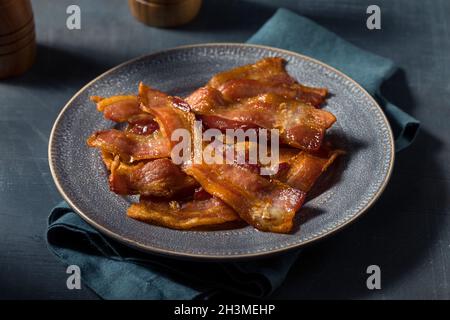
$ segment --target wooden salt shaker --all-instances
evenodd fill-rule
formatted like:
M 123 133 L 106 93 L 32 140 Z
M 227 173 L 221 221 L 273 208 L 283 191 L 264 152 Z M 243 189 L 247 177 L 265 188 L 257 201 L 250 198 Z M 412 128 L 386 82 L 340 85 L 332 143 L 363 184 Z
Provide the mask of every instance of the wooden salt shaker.
M 35 60 L 36 47 L 35 30 L 32 8 L 30 0 L 0 0 L 0 79 L 9 77 L 19 75 L 29 69 Z
M 141 22 L 148 25 L 158 27 L 172 27 L 181 25 L 189 22 L 196 17 L 200 9 L 203 0 L 129 0 L 129 7 L 134 17 Z

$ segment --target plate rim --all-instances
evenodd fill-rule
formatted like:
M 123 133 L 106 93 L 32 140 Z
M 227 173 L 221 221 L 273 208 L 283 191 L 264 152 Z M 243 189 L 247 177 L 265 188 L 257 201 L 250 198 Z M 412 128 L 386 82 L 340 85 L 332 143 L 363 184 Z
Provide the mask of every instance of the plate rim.
M 395 146 L 393 133 L 389 122 L 384 112 L 377 101 L 360 84 L 344 73 L 329 65 L 314 58 L 288 50 L 278 48 L 264 45 L 228 42 L 214 42 L 212 43 L 205 43 L 184 45 L 156 51 L 142 55 L 119 64 L 94 78 L 77 91 L 68 101 L 61 110 L 55 120 L 49 137 L 48 150 L 48 161 L 51 175 L 59 193 L 72 209 L 86 222 L 100 232 L 126 245 L 144 252 L 168 257 L 192 260 L 214 261 L 223 260 L 230 261 L 243 260 L 267 257 L 286 252 L 303 247 L 312 243 L 329 237 L 349 226 L 370 209 L 379 198 L 386 188 L 392 175 L 395 159 Z M 280 52 L 289 55 L 296 56 L 307 61 L 315 63 L 329 69 L 353 84 L 368 98 L 379 111 L 388 132 L 390 147 L 390 157 L 388 170 L 386 176 L 376 194 L 355 214 L 343 223 L 336 226 L 325 233 L 312 237 L 304 242 L 295 244 L 269 251 L 230 255 L 177 252 L 173 250 L 159 248 L 147 245 L 131 239 L 126 238 L 110 230 L 94 221 L 80 209 L 77 206 L 64 191 L 59 178 L 54 167 L 54 158 L 52 153 L 56 130 L 66 110 L 71 106 L 73 101 L 89 87 L 101 78 L 125 66 L 150 56 L 162 54 L 173 51 L 202 47 L 213 47 L 216 46 L 227 46 L 257 48 Z

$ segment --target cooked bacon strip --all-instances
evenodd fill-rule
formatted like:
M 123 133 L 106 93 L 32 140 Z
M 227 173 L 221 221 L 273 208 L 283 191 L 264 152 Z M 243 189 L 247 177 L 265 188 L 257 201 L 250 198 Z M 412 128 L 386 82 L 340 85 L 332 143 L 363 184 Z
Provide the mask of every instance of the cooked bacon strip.
M 134 116 L 132 118 L 128 119 L 128 125 L 126 129 L 126 131 L 140 135 L 149 135 L 153 133 L 160 128 L 158 124 L 154 119 L 152 115 L 146 113 L 142 113 Z
M 157 90 L 151 88 L 140 82 L 139 89 L 139 95 L 141 102 L 141 109 L 153 115 L 158 124 L 163 135 L 169 139 L 172 146 L 176 145 L 178 141 L 171 141 L 171 137 L 173 132 L 178 129 L 185 129 L 192 133 L 195 117 L 190 111 L 190 106 L 184 101 L 181 98 L 169 96 Z
M 185 100 L 190 106 L 193 111 L 198 114 L 207 114 L 212 112 L 216 108 L 221 106 L 225 106 L 228 104 L 223 97 L 222 93 L 218 90 L 214 88 L 209 86 L 205 86 L 198 89 L 189 95 Z
M 279 171 L 275 178 L 295 188 L 308 193 L 317 180 L 328 168 L 336 159 L 338 156 L 343 154 L 344 152 L 340 150 L 331 150 L 324 148 L 315 153 L 310 153 L 303 151 L 300 152 L 288 161 L 289 166 L 288 170 Z
M 274 57 L 276 58 L 266 58 L 258 61 L 254 64 L 244 66 L 220 73 L 215 76 L 209 81 L 208 86 L 212 87 L 221 91 L 225 100 L 232 101 L 236 101 L 265 93 L 274 93 L 292 99 L 297 99 L 305 103 L 318 107 L 324 102 L 328 94 L 328 90 L 324 88 L 315 88 L 309 87 L 299 84 L 285 71 L 285 59 Z
M 243 122 L 226 119 L 219 116 L 209 115 L 204 115 L 199 118 L 201 119 L 203 124 L 208 128 L 213 128 L 218 129 L 224 132 L 228 129 L 235 129 L 233 130 L 241 129 L 245 131 L 245 130 L 252 129 L 256 129 L 260 128 L 259 126 L 251 123 L 245 123 Z
M 97 110 L 103 113 L 105 118 L 117 122 L 126 122 L 130 118 L 134 116 L 142 113 L 139 107 L 139 102 L 137 96 L 128 95 L 126 96 L 115 96 L 108 98 L 96 97 L 98 96 L 91 97 L 91 100 L 97 104 Z
M 188 130 L 191 135 L 191 143 L 194 144 L 194 137 L 193 130 L 195 118 L 194 114 L 190 112 L 191 110 L 189 104 L 177 97 L 171 97 L 157 90 L 151 88 L 141 83 L 139 87 L 139 94 L 141 101 L 141 108 L 145 111 L 151 113 L 155 118 L 159 125 L 160 129 L 166 137 L 170 138 L 175 130 L 180 129 Z M 215 203 L 220 203 L 220 206 L 227 206 L 220 200 L 216 198 Z M 191 145 L 191 154 L 193 151 L 195 146 Z M 172 142 L 172 146 L 178 143 L 177 141 Z M 192 153 L 189 158 L 192 159 Z
M 139 203 L 131 205 L 127 213 L 129 217 L 148 223 L 156 224 L 162 226 L 174 229 L 186 230 L 203 228 L 210 229 L 223 226 L 233 222 L 239 222 L 240 218 L 232 209 L 217 198 L 213 197 L 205 200 L 177 201 L 160 201 L 141 199 Z
M 211 89 L 203 90 L 203 91 L 196 96 L 187 99 L 191 104 L 192 109 L 198 114 L 202 115 L 202 119 L 208 127 L 217 128 L 221 130 L 228 128 L 232 129 L 241 128 L 247 128 L 257 126 L 269 129 L 275 128 L 280 130 L 280 137 L 285 143 L 295 147 L 307 150 L 317 150 L 320 148 L 325 132 L 336 120 L 333 114 L 327 111 L 315 108 L 311 106 L 295 100 L 289 99 L 273 94 L 265 94 L 226 106 L 214 104 L 215 100 L 211 97 L 218 94 Z
M 107 98 L 96 96 L 92 96 L 90 100 L 96 103 L 97 109 L 98 111 L 103 112 L 109 107 L 114 106 L 125 106 L 131 109 L 138 111 L 139 105 L 138 97 L 134 95 L 116 95 L 118 96 L 114 96 Z
M 240 79 L 263 80 L 269 78 L 286 74 L 284 66 L 286 61 L 282 58 L 276 57 L 262 59 L 253 64 L 246 65 L 242 66 L 226 71 L 217 74 L 209 81 L 208 85 L 217 89 L 218 88 L 225 83 L 230 80 Z
M 222 118 L 219 116 L 212 115 L 217 108 L 224 108 L 228 104 L 224 99 L 221 92 L 216 89 L 206 86 L 208 87 L 202 87 L 195 91 L 184 100 L 190 105 L 192 112 L 198 115 L 204 115 L 200 117 L 204 125 L 208 128 L 215 128 L 224 131 L 227 129 L 241 129 L 246 130 L 252 128 L 259 128 L 259 126 L 249 123 L 245 123 L 238 121 L 234 121 Z
M 238 101 L 242 99 L 256 96 L 260 94 L 269 93 L 273 93 L 291 99 L 296 99 L 300 101 L 311 105 L 318 108 L 325 100 L 328 94 L 328 90 L 321 88 L 315 88 L 304 86 L 298 83 L 290 84 L 279 84 L 271 82 L 270 80 L 266 81 L 262 81 L 246 79 L 239 79 L 237 80 L 231 80 L 219 87 L 219 92 L 220 90 L 227 101 Z
M 111 166 L 111 172 L 109 180 L 111 190 L 117 194 L 126 195 L 133 195 L 138 194 L 146 196 L 168 197 L 185 194 L 192 192 L 200 185 L 191 177 L 187 175 L 169 159 L 165 158 L 129 165 L 120 161 L 118 156 Z
M 97 104 L 98 111 L 103 112 L 104 117 L 109 120 L 119 123 L 127 122 L 129 123 L 127 131 L 142 135 L 147 135 L 152 133 L 158 129 L 158 124 L 153 120 L 153 116 L 141 110 L 138 97 L 129 95 L 130 96 L 115 96 L 108 98 L 104 98 L 92 95 L 91 100 Z
M 194 200 L 206 200 L 211 198 L 213 196 L 208 193 L 201 187 L 200 187 L 195 190 L 193 197 Z
M 97 104 L 98 103 L 105 99 L 107 99 L 101 96 L 90 96 L 90 100 L 95 103 Z
M 278 160 L 275 156 L 270 163 L 261 163 L 260 159 L 256 159 L 258 163 L 250 163 L 249 158 L 250 148 L 258 148 L 257 143 L 256 145 L 245 142 L 245 146 L 242 146 L 242 143 L 237 143 L 231 146 L 226 145 L 226 148 L 234 148 L 234 154 L 230 154 L 231 156 L 231 161 L 229 161 L 230 158 L 226 152 L 225 153 L 224 161 L 227 160 L 223 163 L 232 164 L 236 164 L 248 170 L 256 173 L 261 174 L 261 169 L 267 169 L 271 168 L 271 171 L 275 170 L 278 164 L 278 171 L 273 174 L 272 177 L 277 177 L 287 173 L 291 166 L 290 163 L 295 156 L 299 153 L 299 149 L 281 147 L 278 151 Z M 237 160 L 240 152 L 244 152 L 245 157 L 243 163 L 241 162 L 243 157 L 241 154 L 239 163 Z M 268 150 L 267 156 L 270 156 L 270 150 Z
M 114 160 L 114 155 L 104 150 L 101 150 L 101 156 L 104 164 L 107 169 L 107 170 L 111 170 L 111 165 L 113 164 Z
M 291 162 L 293 157 L 297 155 L 299 152 L 299 150 L 295 148 L 280 147 L 279 150 L 279 162 L 280 164 L 285 163 L 289 163 Z
M 160 132 L 156 131 L 152 134 L 147 136 L 143 136 L 129 132 L 125 132 L 114 129 L 95 132 L 87 141 L 87 144 L 91 147 L 99 148 L 103 151 L 120 156 L 121 160 L 128 162 L 133 162 L 139 160 L 162 158 L 168 157 L 170 154 L 170 146 L 168 140 L 162 136 Z
M 194 164 L 183 168 L 186 172 L 197 180 L 207 192 L 221 199 L 235 210 L 243 220 L 260 230 L 282 233 L 289 233 L 293 226 L 293 219 L 297 210 L 301 207 L 305 198 L 305 193 L 290 187 L 276 180 L 269 180 L 244 168 L 234 165 L 216 165 Z
M 267 169 L 271 168 L 272 173 L 276 169 L 276 165 L 278 165 L 278 170 L 270 177 L 275 178 L 281 176 L 287 173 L 287 172 L 290 168 L 290 162 L 293 157 L 299 153 L 299 150 L 294 148 L 288 148 L 280 147 L 282 148 L 279 148 L 278 163 L 274 157 L 272 160 L 272 162 L 263 166 L 261 166 Z

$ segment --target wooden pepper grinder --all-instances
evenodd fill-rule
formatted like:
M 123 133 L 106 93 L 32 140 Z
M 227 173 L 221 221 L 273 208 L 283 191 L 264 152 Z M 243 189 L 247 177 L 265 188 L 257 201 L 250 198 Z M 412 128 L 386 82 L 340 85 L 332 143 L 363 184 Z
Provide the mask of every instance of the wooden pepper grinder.
M 29 69 L 35 60 L 36 47 L 34 22 L 32 8 L 30 0 L 0 0 L 0 79 L 9 77 L 19 75 Z
M 172 27 L 181 25 L 189 22 L 196 17 L 200 9 L 203 0 L 129 0 L 129 6 L 134 17 L 141 22 L 148 25 L 158 27 Z

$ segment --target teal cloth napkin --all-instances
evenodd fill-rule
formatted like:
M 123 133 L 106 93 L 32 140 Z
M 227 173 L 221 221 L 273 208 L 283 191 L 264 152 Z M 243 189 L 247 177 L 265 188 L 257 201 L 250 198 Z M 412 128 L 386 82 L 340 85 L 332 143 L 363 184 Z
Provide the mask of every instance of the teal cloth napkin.
M 49 227 L 47 233 L 47 241 L 51 251 L 68 265 L 79 265 L 83 282 L 102 298 L 109 299 L 149 299 L 192 298 L 200 294 L 200 290 L 178 283 L 165 276 L 166 270 L 157 266 L 147 267 L 145 259 L 140 258 L 137 252 L 123 250 L 122 246 L 107 238 L 92 228 L 76 214 L 63 202 L 54 209 L 49 218 Z M 137 253 L 137 257 L 132 256 Z
M 47 238 L 49 249 L 67 265 L 76 265 L 80 267 L 83 283 L 104 299 L 200 299 L 209 298 L 224 290 L 256 297 L 265 297 L 282 284 L 289 270 L 296 260 L 300 251 L 291 252 L 262 260 L 231 263 L 191 262 L 142 253 L 124 246 L 98 232 L 87 224 L 63 202 L 51 211 L 48 223 Z M 249 41 L 249 43 L 268 45 L 298 52 L 321 60 L 343 71 L 361 84 L 373 95 L 377 97 L 380 84 L 396 70 L 391 61 L 359 49 L 343 40 L 311 21 L 281 8 Z M 378 97 L 397 134 L 397 150 L 404 148 L 412 142 L 419 126 L 419 122 L 382 98 Z
M 209 298 L 224 290 L 235 293 L 256 297 L 263 297 L 268 295 L 281 284 L 290 268 L 297 258 L 298 252 L 285 254 L 269 259 L 235 263 L 199 262 L 186 261 L 147 254 L 129 248 L 103 235 L 91 227 L 75 213 L 66 203 L 62 202 L 52 210 L 48 220 L 47 241 L 49 249 L 67 265 L 77 265 L 80 269 L 82 282 L 93 290 L 99 297 L 106 299 L 202 299 Z

